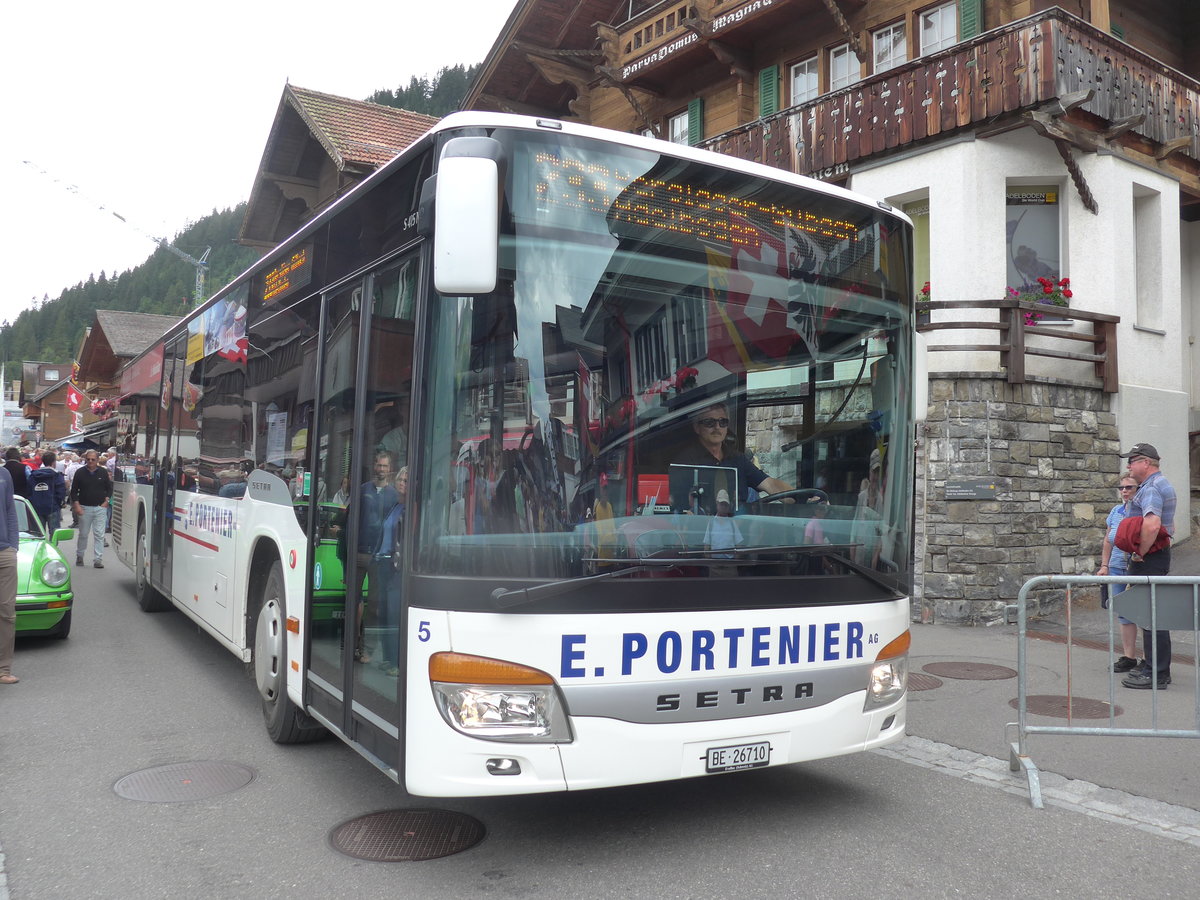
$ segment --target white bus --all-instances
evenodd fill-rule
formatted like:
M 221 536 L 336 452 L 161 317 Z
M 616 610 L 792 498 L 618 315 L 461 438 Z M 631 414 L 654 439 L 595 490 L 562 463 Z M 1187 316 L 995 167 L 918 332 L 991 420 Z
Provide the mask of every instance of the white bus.
M 673 144 L 556 121 L 481 113 L 453 114 L 215 296 L 125 370 L 127 420 L 113 518 L 115 552 L 133 569 L 143 609 L 177 608 L 253 668 L 270 737 L 290 743 L 333 732 L 415 796 L 543 793 L 702 776 L 863 751 L 901 738 L 905 724 L 912 530 L 914 334 L 909 221 L 885 204 L 778 170 Z

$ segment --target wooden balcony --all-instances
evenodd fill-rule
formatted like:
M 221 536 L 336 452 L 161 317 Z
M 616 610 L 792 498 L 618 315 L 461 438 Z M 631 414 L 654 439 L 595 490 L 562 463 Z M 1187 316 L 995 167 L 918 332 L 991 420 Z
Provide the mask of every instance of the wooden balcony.
M 1105 393 L 1115 393 L 1119 390 L 1116 327 L 1121 319 L 1117 316 L 1019 301 L 1013 298 L 997 300 L 963 301 L 932 301 L 923 305 L 929 311 L 942 309 L 999 310 L 999 321 L 959 321 L 918 323 L 917 330 L 923 333 L 962 329 L 999 332 L 997 343 L 969 344 L 929 343 L 929 352 L 996 352 L 1010 384 L 1026 383 L 1026 356 L 1047 357 L 1072 362 L 1090 364 Z M 1028 322 L 1030 314 L 1047 315 L 1091 326 L 1089 330 L 1076 331 Z M 1037 336 L 1054 339 L 1047 343 L 1030 344 L 1028 338 Z M 1074 342 L 1087 345 L 1080 350 L 1067 350 Z
M 817 177 L 840 177 L 856 162 L 971 128 L 984 135 L 1034 122 L 1027 118 L 1048 107 L 1062 133 L 1051 134 L 1088 149 L 1120 149 L 1156 165 L 1169 165 L 1186 189 L 1200 192 L 1200 83 L 1057 8 L 988 32 L 941 52 L 912 61 L 839 90 L 704 141 L 705 148 Z M 1053 108 L 1054 102 L 1073 96 L 1082 102 L 1068 112 Z
M 616 82 L 653 91 L 675 82 L 699 62 L 716 56 L 741 71 L 746 79 L 752 77 L 750 57 L 754 42 L 790 17 L 824 8 L 822 0 L 661 0 L 650 5 L 634 4 L 634 15 L 620 26 L 599 26 L 609 70 Z

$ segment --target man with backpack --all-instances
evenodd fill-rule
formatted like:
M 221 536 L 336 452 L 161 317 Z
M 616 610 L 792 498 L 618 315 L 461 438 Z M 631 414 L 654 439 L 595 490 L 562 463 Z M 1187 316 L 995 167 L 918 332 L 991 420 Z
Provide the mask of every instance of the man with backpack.
M 41 466 L 28 475 L 29 499 L 51 535 L 61 524 L 61 510 L 67 495 L 65 478 L 56 468 L 56 454 L 48 451 L 41 455 Z

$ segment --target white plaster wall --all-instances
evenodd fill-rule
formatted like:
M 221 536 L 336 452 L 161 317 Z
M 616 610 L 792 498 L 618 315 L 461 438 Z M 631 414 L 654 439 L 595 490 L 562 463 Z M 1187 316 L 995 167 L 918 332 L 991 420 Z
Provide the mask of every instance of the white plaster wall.
M 1181 270 L 1182 320 L 1181 336 L 1185 353 L 1185 367 L 1191 393 L 1189 431 L 1200 431 L 1200 332 L 1200 251 L 1200 222 L 1194 223 L 1180 222 L 1180 239 L 1182 258 Z
M 1099 216 L 1086 210 L 1053 143 L 1026 128 L 994 137 L 953 143 L 855 173 L 851 185 L 856 191 L 898 203 L 926 194 L 929 198 L 931 241 L 930 278 L 934 300 L 999 299 L 1006 288 L 1005 247 L 1005 197 L 1007 185 L 1015 180 L 1030 184 L 1058 184 L 1061 190 L 1063 275 L 1069 275 L 1075 296 L 1071 303 L 1085 310 L 1119 315 L 1118 344 L 1121 381 L 1187 391 L 1178 329 L 1171 327 L 1166 335 L 1135 329 L 1137 304 L 1133 234 L 1135 191 L 1161 193 L 1160 262 L 1163 323 L 1181 322 L 1181 286 L 1178 187 L 1174 180 L 1110 154 L 1075 154 L 1099 208 Z M 997 353 L 934 352 L 930 356 L 930 371 L 999 371 Z M 1026 357 L 1026 373 L 1089 382 L 1093 367 L 1050 358 Z M 953 330 L 929 334 L 930 345 L 999 343 L 998 331 Z M 971 311 L 935 311 L 934 321 L 955 319 L 994 320 L 996 315 Z M 1085 353 L 1089 345 L 1075 342 L 1065 345 L 1031 336 L 1031 343 L 1039 342 Z M 1131 363 L 1148 356 L 1157 360 L 1153 372 Z
M 853 175 L 851 187 L 858 192 L 899 204 L 927 195 L 930 209 L 930 278 L 934 300 L 997 299 L 1005 289 L 1005 196 L 1008 183 L 1058 184 L 1061 190 L 1063 274 L 1070 276 L 1074 305 L 1084 310 L 1118 315 L 1118 364 L 1120 391 L 1113 401 L 1123 450 L 1139 440 L 1153 442 L 1164 456 L 1164 471 L 1180 493 L 1177 540 L 1190 534 L 1188 432 L 1191 420 L 1200 428 L 1200 333 L 1200 274 L 1200 224 L 1180 226 L 1178 184 L 1170 178 L 1111 154 L 1074 153 L 1099 209 L 1099 215 L 1087 211 L 1054 145 L 1027 127 L 990 138 L 960 140 L 868 168 Z M 1143 257 L 1143 265 L 1151 267 L 1161 298 L 1161 316 L 1152 329 L 1137 321 L 1137 265 L 1134 197 L 1160 193 L 1157 259 Z M 929 367 L 932 372 L 999 371 L 999 353 L 930 352 Z M 1091 364 L 1027 356 L 1026 373 L 1090 384 L 1095 378 Z M 929 334 L 930 344 L 998 344 L 999 332 L 979 330 L 945 330 Z M 994 320 L 996 315 L 971 311 L 934 311 L 933 320 Z M 1052 344 L 1074 352 L 1088 352 L 1087 343 Z

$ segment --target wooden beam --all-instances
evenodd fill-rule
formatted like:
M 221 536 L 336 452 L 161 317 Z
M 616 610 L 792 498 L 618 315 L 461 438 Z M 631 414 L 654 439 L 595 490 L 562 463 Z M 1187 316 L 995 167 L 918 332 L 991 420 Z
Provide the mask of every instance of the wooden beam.
M 1189 147 L 1192 141 L 1192 137 L 1186 135 L 1169 140 L 1163 143 L 1159 149 L 1154 155 L 1156 160 L 1161 161 L 1165 159 L 1172 154 Z
M 857 35 L 850 26 L 845 16 L 838 5 L 837 0 L 823 0 L 824 4 L 846 39 L 851 49 L 862 65 L 866 65 L 868 61 L 867 55 L 860 42 Z
M 1063 160 L 1071 176 L 1081 200 L 1086 208 L 1091 212 L 1098 215 L 1098 206 L 1083 173 L 1071 151 L 1071 144 L 1064 140 L 1055 140 L 1055 146 Z
M 1110 0 L 1090 0 L 1090 21 L 1093 26 L 1107 34 L 1111 32 L 1111 21 Z

